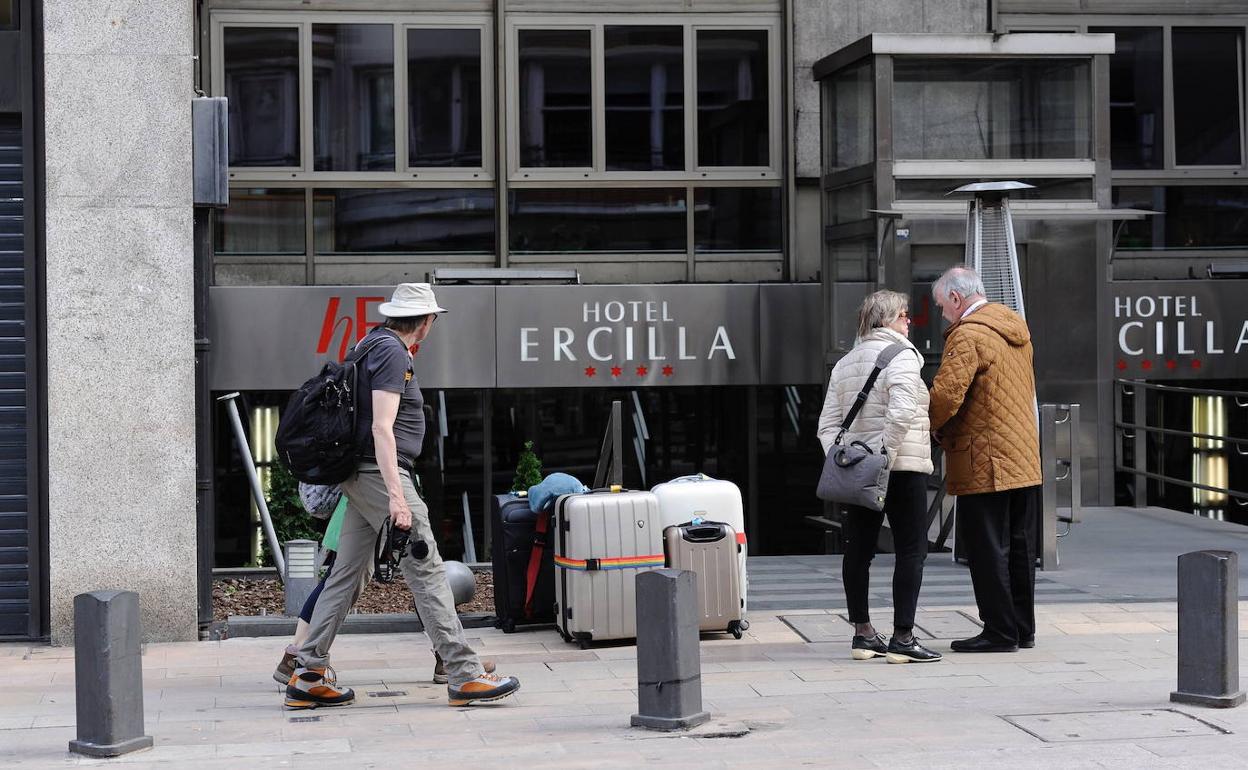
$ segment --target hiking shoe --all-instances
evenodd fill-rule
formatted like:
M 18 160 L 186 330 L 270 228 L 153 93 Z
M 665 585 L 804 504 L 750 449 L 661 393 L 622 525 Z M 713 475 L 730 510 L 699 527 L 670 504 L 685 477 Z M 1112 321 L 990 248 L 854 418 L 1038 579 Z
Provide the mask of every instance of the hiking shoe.
M 277 666 L 273 674 L 273 678 L 279 685 L 286 686 L 289 682 L 294 673 L 297 666 L 297 658 L 296 653 L 292 652 L 289 646 L 285 651 L 281 660 Z
M 520 688 L 520 682 L 514 677 L 501 677 L 494 674 L 486 673 L 474 679 L 458 685 L 448 685 L 448 706 L 465 706 L 477 702 L 485 702 L 498 700 L 512 694 Z
M 873 637 L 868 637 L 861 635 L 854 635 L 851 646 L 851 655 L 854 660 L 867 660 L 877 657 L 885 656 L 889 650 L 882 634 L 876 633 Z
M 942 660 L 942 655 L 921 645 L 913 637 L 907 642 L 900 642 L 895 637 L 889 640 L 886 657 L 887 663 L 896 664 L 914 662 L 936 662 Z
M 444 663 L 439 654 L 435 653 L 435 666 L 432 681 L 436 684 L 447 684 L 449 679 Z M 492 674 L 495 670 L 496 666 L 492 660 L 482 659 L 480 662 L 485 673 Z
M 337 706 L 348 705 L 354 701 L 354 693 L 350 688 L 338 688 L 328 668 L 313 668 L 297 667 L 287 686 L 286 693 L 285 706 L 290 709 L 308 709 L 323 706 Z

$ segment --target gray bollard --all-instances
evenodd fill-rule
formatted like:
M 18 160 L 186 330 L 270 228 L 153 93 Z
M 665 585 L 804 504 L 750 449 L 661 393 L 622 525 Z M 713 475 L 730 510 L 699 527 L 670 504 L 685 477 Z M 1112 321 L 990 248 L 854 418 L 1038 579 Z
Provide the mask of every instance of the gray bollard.
M 698 598 L 695 572 L 672 569 L 659 569 L 638 574 L 636 578 L 637 651 L 639 712 L 631 717 L 632 726 L 668 731 L 692 728 L 709 720 L 709 713 L 703 710 L 701 693 Z
M 74 612 L 77 739 L 69 742 L 70 752 L 99 757 L 112 757 L 152 747 L 153 738 L 144 734 L 141 646 L 141 629 L 138 594 L 130 591 L 104 590 L 77 595 L 74 600 Z
M 317 545 L 314 541 L 302 539 L 288 541 L 284 544 L 285 552 L 284 564 L 286 571 L 283 582 L 286 615 L 292 617 L 297 616 L 301 611 L 307 599 L 319 583 L 317 564 Z
M 1235 707 L 1245 702 L 1245 693 L 1240 689 L 1238 658 L 1238 554 L 1231 551 L 1197 551 L 1178 556 L 1178 687 L 1170 696 L 1170 701 L 1219 708 Z

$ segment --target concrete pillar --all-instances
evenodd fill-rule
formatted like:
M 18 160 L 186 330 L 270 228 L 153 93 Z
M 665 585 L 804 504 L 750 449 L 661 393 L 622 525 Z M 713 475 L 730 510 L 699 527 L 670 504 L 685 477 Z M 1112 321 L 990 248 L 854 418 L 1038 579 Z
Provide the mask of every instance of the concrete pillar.
M 44 3 L 46 134 L 46 290 L 48 539 L 52 641 L 67 645 L 73 638 L 73 599 L 78 594 L 110 585 L 138 591 L 143 627 L 150 640 L 191 640 L 197 638 L 193 243 L 191 112 L 193 92 L 193 7 L 183 0 L 149 0 L 140 3 L 54 2 Z
M 1240 686 L 1238 659 L 1238 554 L 1231 551 L 1197 551 L 1178 556 L 1178 687 L 1170 696 L 1171 701 L 1220 708 L 1235 707 L 1245 702 L 1245 694 Z
M 141 644 L 141 624 L 139 618 L 139 596 L 133 592 L 109 590 L 81 594 L 74 598 L 76 723 L 77 739 L 69 742 L 70 752 L 99 757 L 113 757 L 154 746 L 152 737 L 144 734 Z
M 696 573 L 687 570 L 659 569 L 638 574 L 636 580 L 637 641 L 639 712 L 630 718 L 633 726 L 666 731 L 691 728 L 709 720 L 709 713 L 702 709 L 700 672 L 699 615 Z

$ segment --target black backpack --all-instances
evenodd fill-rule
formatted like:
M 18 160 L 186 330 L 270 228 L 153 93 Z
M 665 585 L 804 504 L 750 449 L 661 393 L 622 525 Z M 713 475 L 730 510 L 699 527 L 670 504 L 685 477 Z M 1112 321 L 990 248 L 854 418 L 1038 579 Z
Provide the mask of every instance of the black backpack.
M 336 484 L 348 479 L 359 463 L 359 452 L 357 426 L 359 410 L 358 365 L 370 351 L 389 336 L 382 334 L 364 346 L 357 345 L 342 363 L 331 362 L 324 365 L 320 373 L 305 382 L 291 397 L 281 417 L 275 439 L 278 456 L 298 481 L 320 485 Z

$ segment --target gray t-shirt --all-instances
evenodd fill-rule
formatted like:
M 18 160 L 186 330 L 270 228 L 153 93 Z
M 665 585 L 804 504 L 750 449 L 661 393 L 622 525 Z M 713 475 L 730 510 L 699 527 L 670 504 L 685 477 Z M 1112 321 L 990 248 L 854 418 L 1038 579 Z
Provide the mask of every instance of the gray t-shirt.
M 372 391 L 378 390 L 402 394 L 394 428 L 398 455 L 411 464 L 420 455 L 425 429 L 422 395 L 413 372 L 411 355 L 394 332 L 380 328 L 372 331 L 358 345 L 372 344 L 377 334 L 389 338 L 380 342 L 366 354 L 363 364 L 357 368 L 360 398 L 359 443 L 364 457 L 375 457 L 372 429 Z

